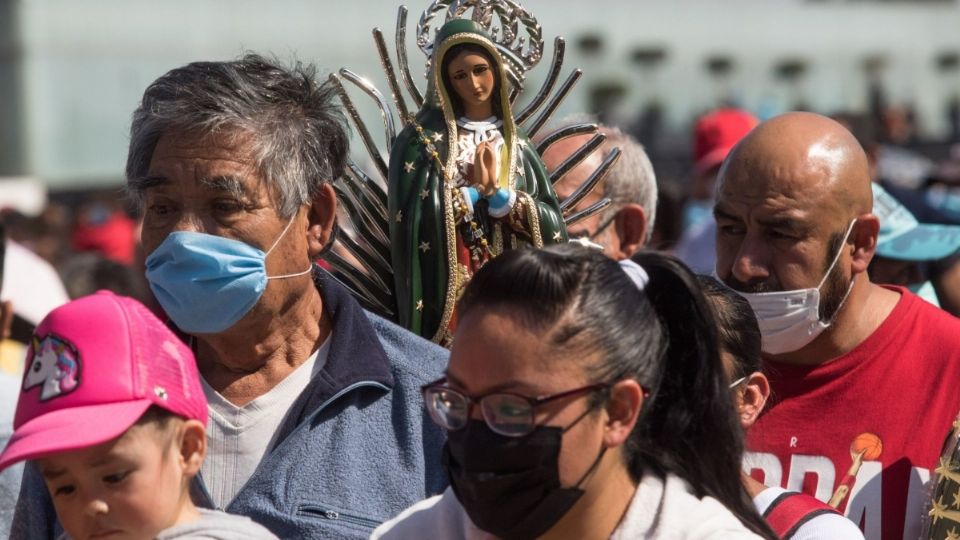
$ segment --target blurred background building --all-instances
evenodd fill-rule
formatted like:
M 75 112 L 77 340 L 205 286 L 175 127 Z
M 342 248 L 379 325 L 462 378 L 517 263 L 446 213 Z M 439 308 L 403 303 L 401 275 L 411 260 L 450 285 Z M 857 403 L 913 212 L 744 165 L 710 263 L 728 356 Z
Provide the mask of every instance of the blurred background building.
M 883 175 L 960 216 L 960 198 L 954 192 L 960 176 L 960 100 L 960 3 L 953 0 L 870 1 L 828 0 L 526 0 L 521 2 L 539 18 L 547 43 L 544 62 L 529 76 L 521 103 L 530 98 L 545 77 L 555 36 L 565 36 L 568 48 L 562 78 L 574 67 L 582 67 L 585 75 L 555 116 L 587 111 L 634 134 L 649 150 L 662 189 L 660 247 L 669 247 L 680 233 L 680 211 L 692 179 L 692 129 L 697 118 L 718 106 L 737 106 L 763 119 L 794 108 L 845 115 L 858 125 L 865 145 L 878 145 Z M 323 77 L 343 66 L 366 77 L 388 94 L 371 35 L 372 27 L 381 27 L 392 44 L 398 0 L 165 0 L 0 0 L 0 178 L 0 210 L 8 235 L 69 276 L 88 274 L 82 283 L 104 284 L 89 277 L 94 268 L 109 279 L 113 265 L 87 258 L 67 264 L 79 253 L 91 251 L 123 268 L 136 264 L 135 223 L 119 196 L 127 150 L 130 116 L 148 83 L 170 69 L 195 60 L 231 59 L 248 50 L 319 64 Z M 408 1 L 407 50 L 415 80 L 423 87 L 424 56 L 414 45 L 415 24 L 429 1 Z M 368 99 L 357 96 L 363 116 L 379 123 Z

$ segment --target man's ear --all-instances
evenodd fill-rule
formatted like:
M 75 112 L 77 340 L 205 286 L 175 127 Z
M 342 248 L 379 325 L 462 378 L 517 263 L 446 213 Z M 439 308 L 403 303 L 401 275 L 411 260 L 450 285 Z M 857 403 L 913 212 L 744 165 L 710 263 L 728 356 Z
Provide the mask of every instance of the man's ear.
M 307 231 L 308 251 L 311 259 L 318 257 L 333 239 L 334 225 L 336 220 L 337 206 L 335 191 L 329 182 L 324 182 L 319 188 L 308 209 L 308 227 Z
M 853 275 L 854 274 L 865 272 L 875 254 L 880 225 L 879 220 L 874 214 L 870 213 L 858 216 L 850 235 L 851 240 L 853 243 L 853 251 L 851 261 Z
M 606 402 L 605 408 L 607 420 L 604 430 L 603 442 L 606 447 L 611 448 L 617 447 L 625 443 L 637 422 L 644 400 L 644 391 L 636 380 L 623 380 L 612 386 L 609 390 L 609 396 Z
M 179 439 L 180 443 L 179 452 L 181 465 L 185 477 L 192 477 L 199 473 L 200 469 L 205 457 L 206 451 L 206 436 L 204 424 L 197 420 L 186 420 L 180 427 L 180 434 Z
M 770 388 L 769 381 L 763 373 L 759 372 L 754 372 L 748 376 L 746 380 L 740 385 L 737 397 L 737 411 L 741 426 L 746 430 L 750 428 L 756 421 L 763 410 L 770 394 Z
M 615 231 L 618 237 L 616 245 L 617 252 L 611 255 L 618 259 L 624 259 L 630 257 L 645 245 L 647 237 L 647 224 L 644 210 L 639 204 L 629 203 L 620 208 L 615 215 L 614 220 Z

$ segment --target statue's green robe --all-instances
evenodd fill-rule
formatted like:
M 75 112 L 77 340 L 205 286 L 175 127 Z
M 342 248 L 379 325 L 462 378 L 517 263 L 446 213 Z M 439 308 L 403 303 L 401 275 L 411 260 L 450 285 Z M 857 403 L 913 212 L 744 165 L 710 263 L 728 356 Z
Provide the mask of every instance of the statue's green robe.
M 442 65 L 443 53 L 455 44 L 466 42 L 477 43 L 487 48 L 499 62 L 500 81 L 506 81 L 500 56 L 493 44 L 471 20 L 454 20 L 444 26 L 438 34 L 427 100 L 415 119 L 398 136 L 390 154 L 388 190 L 391 250 L 399 325 L 438 343 L 449 344 L 453 325 L 455 304 L 471 275 L 469 268 L 457 259 L 456 239 L 458 234 L 452 202 L 459 189 L 450 179 L 456 176 L 455 154 L 457 133 L 456 120 L 437 67 Z M 567 241 L 567 235 L 557 199 L 542 161 L 534 146 L 515 126 L 510 111 L 507 84 L 500 84 L 500 109 L 505 111 L 501 130 L 505 143 L 500 158 L 500 186 L 517 191 L 517 201 L 526 211 L 526 230 L 517 231 L 504 219 L 490 219 L 491 233 L 489 240 L 494 256 L 507 249 L 529 245 L 536 247 Z

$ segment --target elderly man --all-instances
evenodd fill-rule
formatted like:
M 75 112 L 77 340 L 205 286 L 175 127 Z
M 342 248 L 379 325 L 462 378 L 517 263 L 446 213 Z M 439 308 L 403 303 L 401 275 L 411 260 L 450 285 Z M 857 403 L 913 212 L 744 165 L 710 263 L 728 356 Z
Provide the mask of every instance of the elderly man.
M 571 238 L 584 238 L 603 247 L 606 255 L 618 260 L 628 258 L 648 242 L 653 231 L 657 200 L 657 185 L 652 165 L 642 146 L 635 139 L 615 128 L 600 126 L 599 131 L 608 137 L 604 143 L 554 185 L 558 198 L 561 202 L 569 197 L 607 157 L 613 148 L 620 148 L 621 156 L 595 190 L 577 205 L 576 210 L 582 210 L 606 197 L 613 203 L 607 209 L 570 227 L 568 233 Z M 552 172 L 568 157 L 593 136 L 583 135 L 566 138 L 548 148 L 543 157 L 547 169 Z M 573 119 L 565 119 L 555 127 L 560 128 L 580 122 Z
M 366 538 L 375 526 L 415 502 L 443 490 L 445 482 L 439 459 L 444 434 L 425 417 L 418 388 L 441 373 L 447 356 L 443 350 L 363 310 L 340 285 L 311 262 L 331 241 L 337 202 L 330 182 L 342 175 L 347 157 L 348 135 L 331 86 L 315 84 L 313 70 L 299 65 L 289 69 L 251 54 L 235 62 L 195 62 L 163 75 L 148 88 L 133 118 L 127 167 L 128 189 L 144 209 L 142 240 L 150 285 L 173 324 L 190 336 L 210 406 L 209 449 L 193 496 L 199 504 L 249 516 L 283 538 Z M 14 528 L 13 538 L 52 538 L 55 520 L 34 469 L 27 473 Z
M 843 511 L 853 522 L 861 524 L 868 539 L 917 538 L 926 482 L 937 465 L 941 444 L 960 406 L 960 394 L 937 383 L 960 379 L 960 322 L 901 287 L 873 285 L 865 272 L 876 251 L 879 223 L 872 210 L 871 186 L 864 152 L 850 133 L 831 119 L 808 113 L 791 113 L 762 123 L 737 145 L 720 171 L 717 204 L 717 276 L 748 299 L 759 321 L 766 369 L 772 388 L 772 404 L 748 434 L 751 453 L 745 467 L 766 484 L 809 493 Z

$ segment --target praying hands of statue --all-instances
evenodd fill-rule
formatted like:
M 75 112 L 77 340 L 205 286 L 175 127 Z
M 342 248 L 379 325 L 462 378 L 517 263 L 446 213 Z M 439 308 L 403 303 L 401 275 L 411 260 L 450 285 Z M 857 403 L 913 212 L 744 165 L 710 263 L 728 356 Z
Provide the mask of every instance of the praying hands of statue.
M 473 171 L 473 184 L 481 195 L 487 197 L 494 195 L 497 191 L 498 187 L 497 170 L 497 161 L 494 148 L 487 140 L 478 144 L 475 151 L 475 157 Z

